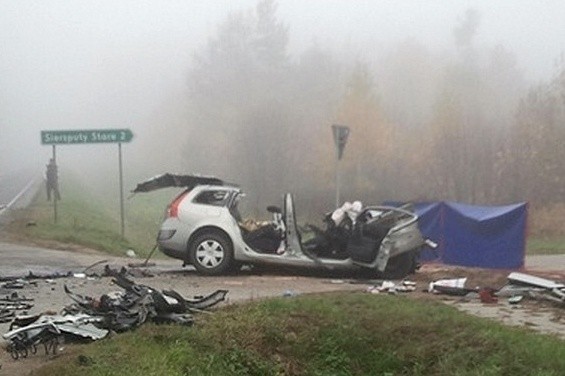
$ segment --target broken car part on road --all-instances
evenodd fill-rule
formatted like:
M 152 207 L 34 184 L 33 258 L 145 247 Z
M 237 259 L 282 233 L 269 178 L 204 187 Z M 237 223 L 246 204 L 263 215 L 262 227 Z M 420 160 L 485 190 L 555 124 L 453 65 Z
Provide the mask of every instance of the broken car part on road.
M 526 296 L 535 299 L 541 299 L 553 302 L 565 308 L 565 284 L 547 279 L 518 272 L 511 272 L 508 277 L 508 286 L 506 291 L 515 291 L 509 295 L 512 296 Z M 516 289 L 521 289 L 521 293 L 517 293 Z
M 225 300 L 228 290 L 218 290 L 208 296 L 191 299 L 186 299 L 173 290 L 158 291 L 146 285 L 137 284 L 126 277 L 125 269 L 118 271 L 106 268 L 106 272 L 112 275 L 114 283 L 124 290 L 105 294 L 98 299 L 74 293 L 65 285 L 64 290 L 74 303 L 64 308 L 60 315 L 43 314 L 34 316 L 22 315 L 14 316 L 9 331 L 2 336 L 8 341 L 7 350 L 14 359 L 25 358 L 30 353 L 34 354 L 40 344 L 44 345 L 46 354 L 57 352 L 59 337 L 75 339 L 97 340 L 105 337 L 110 331 L 121 332 L 133 329 L 148 321 L 159 323 L 173 323 L 187 325 L 193 324 L 193 314 L 204 311 Z
M 33 308 L 33 304 L 30 303 L 33 302 L 33 299 L 26 298 L 25 296 L 19 296 L 16 291 L 4 298 L 0 298 L 0 323 L 6 323 L 12 321 L 19 311 L 23 313 L 32 308 Z
M 428 288 L 428 292 L 457 296 L 478 296 L 482 302 L 489 303 L 496 303 L 498 297 L 507 297 L 512 305 L 520 302 L 525 298 L 550 301 L 560 306 L 565 308 L 565 284 L 547 279 L 519 272 L 512 272 L 507 277 L 508 283 L 499 289 L 488 287 L 467 288 L 465 285 L 467 278 L 442 279 L 431 282 Z

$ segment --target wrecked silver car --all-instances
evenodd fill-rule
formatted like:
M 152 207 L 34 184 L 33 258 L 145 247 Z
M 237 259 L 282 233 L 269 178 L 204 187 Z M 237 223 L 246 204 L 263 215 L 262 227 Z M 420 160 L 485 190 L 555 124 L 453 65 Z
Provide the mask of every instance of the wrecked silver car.
M 417 226 L 418 217 L 408 209 L 385 206 L 360 207 L 360 203 L 328 214 L 324 217 L 326 228 L 322 229 L 312 225 L 301 227 L 297 224 L 293 196 L 288 193 L 284 195 L 282 208 L 270 205 L 267 209 L 272 215 L 272 220 L 262 223 L 243 221 L 237 206 L 244 195 L 239 187 L 213 177 L 190 175 L 163 174 L 152 178 L 137 185 L 133 192 L 147 192 L 166 187 L 181 187 L 185 188 L 167 207 L 165 218 L 157 237 L 158 246 L 163 253 L 192 265 L 203 275 L 221 275 L 243 264 L 265 264 L 313 268 L 363 270 L 370 271 L 372 275 L 390 278 L 401 278 L 417 270 L 419 251 L 424 244 L 434 244 L 423 238 Z

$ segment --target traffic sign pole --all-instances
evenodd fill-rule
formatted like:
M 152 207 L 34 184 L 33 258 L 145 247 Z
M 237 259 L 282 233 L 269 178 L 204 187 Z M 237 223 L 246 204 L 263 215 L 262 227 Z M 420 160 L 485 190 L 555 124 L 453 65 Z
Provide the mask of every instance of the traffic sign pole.
M 342 125 L 338 125 L 334 124 L 332 127 L 332 134 L 333 134 L 336 152 L 336 164 L 335 168 L 336 170 L 335 174 L 336 196 L 336 208 L 339 208 L 340 204 L 340 180 L 339 161 L 341 160 L 343 153 L 350 131 L 349 127 Z
M 56 225 L 57 221 L 57 195 L 55 192 L 57 191 L 53 191 L 53 198 L 54 218 L 54 222 Z M 53 161 L 55 164 L 56 166 L 56 145 L 52 145 L 52 155 Z M 49 189 L 51 188 L 46 188 Z
M 339 208 L 340 204 L 340 184 L 339 163 L 339 159 L 336 155 L 335 177 L 336 195 L 336 209 Z
M 119 173 L 120 207 L 121 229 L 121 233 L 122 237 L 124 237 L 125 229 L 124 210 L 124 206 L 123 183 L 123 178 L 122 155 L 122 144 L 118 142 L 119 166 Z

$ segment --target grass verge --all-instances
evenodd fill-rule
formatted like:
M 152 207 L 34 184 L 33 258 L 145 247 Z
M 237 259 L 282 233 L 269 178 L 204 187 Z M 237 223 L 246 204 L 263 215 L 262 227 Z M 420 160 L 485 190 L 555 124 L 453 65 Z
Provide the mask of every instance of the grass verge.
M 195 327 L 145 325 L 138 330 L 74 349 L 33 374 L 38 375 L 215 375 L 561 375 L 565 365 L 565 346 L 562 340 L 521 329 L 505 327 L 497 323 L 472 317 L 439 303 L 398 297 L 372 295 L 360 293 L 334 293 L 290 298 L 278 298 L 229 307 L 209 316 L 200 316 Z
M 7 226 L 8 233 L 15 238 L 28 239 L 37 243 L 48 242 L 59 242 L 70 246 L 77 245 L 107 252 L 111 254 L 122 255 L 129 249 L 133 249 L 141 256 L 147 255 L 155 243 L 155 238 L 158 231 L 163 211 L 170 198 L 171 192 L 165 192 L 150 196 L 141 196 L 125 200 L 125 230 L 122 238 L 119 204 L 114 198 L 96 194 L 80 183 L 79 179 L 67 173 L 66 178 L 62 183 L 64 187 L 62 200 L 57 203 L 57 220 L 55 224 L 53 202 L 47 201 L 43 190 L 39 190 L 31 205 L 25 209 L 15 211 L 14 216 L 15 220 Z
M 527 255 L 544 255 L 565 254 L 565 236 L 561 235 L 556 236 L 529 236 L 527 243 Z

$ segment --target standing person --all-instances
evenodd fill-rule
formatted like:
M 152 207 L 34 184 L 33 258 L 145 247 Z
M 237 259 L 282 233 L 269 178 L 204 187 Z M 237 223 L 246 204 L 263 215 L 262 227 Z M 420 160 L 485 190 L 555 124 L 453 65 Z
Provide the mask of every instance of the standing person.
M 47 196 L 47 200 L 50 201 L 51 197 L 51 190 L 54 194 L 54 199 L 58 201 L 61 199 L 60 193 L 58 187 L 58 176 L 57 165 L 52 157 L 46 167 L 46 182 Z

